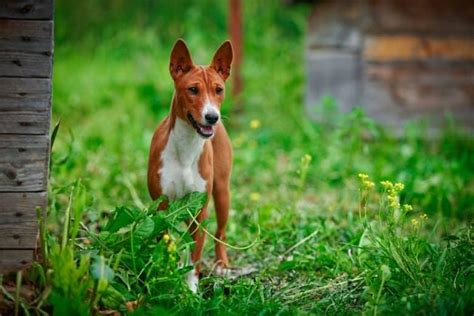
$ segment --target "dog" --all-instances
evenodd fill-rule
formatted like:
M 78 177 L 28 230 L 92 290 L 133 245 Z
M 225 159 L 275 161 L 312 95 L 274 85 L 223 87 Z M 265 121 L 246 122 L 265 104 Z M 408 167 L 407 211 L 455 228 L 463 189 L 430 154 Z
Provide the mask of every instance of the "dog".
M 209 66 L 194 65 L 189 51 L 184 41 L 179 38 L 171 51 L 169 69 L 175 88 L 169 115 L 159 124 L 152 138 L 149 157 L 148 174 L 148 188 L 153 201 L 161 195 L 165 195 L 170 199 L 178 199 L 191 192 L 206 192 L 208 197 L 207 202 L 197 215 L 197 221 L 202 222 L 208 215 L 208 204 L 211 194 L 213 198 L 217 216 L 217 230 L 215 236 L 220 240 L 226 240 L 225 232 L 230 206 L 230 191 L 229 184 L 232 166 L 232 146 L 221 118 L 220 110 L 225 94 L 225 82 L 230 75 L 233 53 L 231 42 L 226 40 L 217 50 Z M 190 229 L 195 245 L 191 253 L 191 264 L 195 266 L 188 274 L 186 280 L 191 291 L 197 292 L 199 280 L 199 265 L 205 240 L 205 234 L 195 223 L 191 223 Z M 215 251 L 217 270 L 223 272 L 229 265 L 225 244 L 216 241 Z M 160 205 L 160 210 L 167 207 L 166 202 Z

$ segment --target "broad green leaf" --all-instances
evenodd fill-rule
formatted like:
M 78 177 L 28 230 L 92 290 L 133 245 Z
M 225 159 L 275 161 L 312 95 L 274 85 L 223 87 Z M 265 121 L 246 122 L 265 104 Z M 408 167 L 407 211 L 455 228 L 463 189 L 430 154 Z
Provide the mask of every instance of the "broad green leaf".
M 131 209 L 124 207 L 116 208 L 104 229 L 104 231 L 108 231 L 112 233 L 116 232 L 122 228 L 132 223 L 138 219 L 141 215 L 139 210 L 133 208 Z
M 104 279 L 110 282 L 113 280 L 115 274 L 114 273 L 112 269 L 106 264 L 105 259 L 103 256 L 93 258 L 95 259 L 91 266 L 91 274 L 93 278 L 97 280 Z
M 158 235 L 166 230 L 169 226 L 166 220 L 165 213 L 163 212 L 159 212 L 158 214 L 151 217 L 155 225 L 154 232 L 155 235 Z
M 155 227 L 155 223 L 154 222 L 150 217 L 146 217 L 143 222 L 138 225 L 133 233 L 134 238 L 137 240 L 143 240 L 151 236 L 153 232 Z
M 167 211 L 168 214 L 173 214 L 173 221 L 182 221 L 188 219 L 190 216 L 190 212 L 194 216 L 201 210 L 205 203 L 207 199 L 207 194 L 205 193 L 193 192 L 186 195 L 182 198 L 171 202 Z

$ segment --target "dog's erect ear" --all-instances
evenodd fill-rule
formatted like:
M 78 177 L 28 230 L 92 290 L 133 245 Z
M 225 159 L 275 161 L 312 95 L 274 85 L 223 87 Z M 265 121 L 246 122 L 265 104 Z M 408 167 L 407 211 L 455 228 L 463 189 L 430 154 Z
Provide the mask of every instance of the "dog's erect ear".
M 171 75 L 174 81 L 184 74 L 190 71 L 193 67 L 193 63 L 188 49 L 185 43 L 182 39 L 178 39 L 174 45 L 171 54 L 170 59 L 170 63 L 169 67 Z
M 231 42 L 228 40 L 221 45 L 215 54 L 211 63 L 210 67 L 216 70 L 219 75 L 225 80 L 229 77 L 233 56 L 233 51 Z

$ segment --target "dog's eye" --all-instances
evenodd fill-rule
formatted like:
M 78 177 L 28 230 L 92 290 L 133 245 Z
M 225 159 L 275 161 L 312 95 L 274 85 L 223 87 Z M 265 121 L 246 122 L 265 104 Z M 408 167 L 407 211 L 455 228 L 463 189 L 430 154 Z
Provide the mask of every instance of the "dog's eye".
M 216 93 L 219 95 L 223 92 L 223 88 L 221 87 L 217 87 L 216 89 Z
M 196 95 L 198 94 L 198 88 L 196 87 L 189 87 L 188 90 L 191 94 Z

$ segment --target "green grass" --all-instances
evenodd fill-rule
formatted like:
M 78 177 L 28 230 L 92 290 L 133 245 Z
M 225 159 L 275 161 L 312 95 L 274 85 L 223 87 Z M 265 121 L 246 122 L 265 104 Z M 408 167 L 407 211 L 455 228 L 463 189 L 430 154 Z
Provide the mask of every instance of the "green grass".
M 226 37 L 226 1 L 145 1 L 102 3 L 90 0 L 80 3 L 56 1 L 56 34 L 53 107 L 54 121 L 62 119 L 52 156 L 49 215 L 45 235 L 47 263 L 35 265 L 27 279 L 35 285 L 36 301 L 19 300 L 24 310 L 84 314 L 97 310 L 113 309 L 125 312 L 132 307 L 137 315 L 164 312 L 183 314 L 406 314 L 470 314 L 474 311 L 472 231 L 474 188 L 474 139 L 453 122 L 437 139 L 426 139 L 423 124 L 415 122 L 407 126 L 402 138 L 395 138 L 390 131 L 372 121 L 359 109 L 344 115 L 337 113 L 337 101 L 326 97 L 319 105 L 321 122 L 308 121 L 303 111 L 304 75 L 303 44 L 309 6 L 282 7 L 279 1 L 246 1 L 244 5 L 244 75 L 243 113 L 234 112 L 234 101 L 229 96 L 223 106 L 225 122 L 233 141 L 235 157 L 232 184 L 232 210 L 227 234 L 230 245 L 246 246 L 258 238 L 258 244 L 246 250 L 228 249 L 232 266 L 257 268 L 253 274 L 232 280 L 210 276 L 206 273 L 212 268 L 213 244 L 209 237 L 204 253 L 204 273 L 200 295 L 192 295 L 183 285 L 184 268 L 179 265 L 191 246 L 180 221 L 196 209 L 196 200 L 169 219 L 154 211 L 145 185 L 149 143 L 155 127 L 168 110 L 172 94 L 172 82 L 168 72 L 169 51 L 177 37 L 184 37 L 196 63 L 208 63 L 214 51 Z M 404 191 L 396 192 L 381 186 L 382 179 L 405 183 Z M 399 196 L 400 203 L 413 205 L 413 211 L 405 212 L 388 197 Z M 375 184 L 372 189 L 358 179 L 358 173 L 367 173 Z M 216 231 L 213 212 L 206 225 L 210 232 Z M 170 232 L 170 240 L 155 241 L 165 229 Z M 71 218 L 69 229 L 65 229 L 65 213 Z

